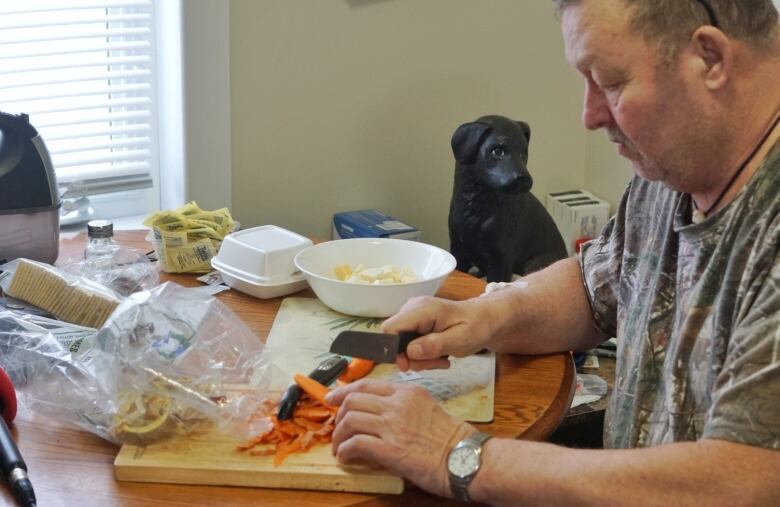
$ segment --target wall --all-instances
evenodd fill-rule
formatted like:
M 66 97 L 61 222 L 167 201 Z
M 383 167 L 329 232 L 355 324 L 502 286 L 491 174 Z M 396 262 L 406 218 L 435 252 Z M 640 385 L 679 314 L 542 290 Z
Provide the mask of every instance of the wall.
M 529 122 L 532 128 L 529 166 L 535 179 L 534 193 L 543 200 L 548 191 L 582 187 L 586 183 L 585 133 L 580 124 L 581 81 L 565 62 L 559 25 L 553 14 L 552 2 L 445 0 L 230 0 L 230 61 L 232 188 L 232 210 L 244 227 L 272 223 L 312 236 L 329 239 L 333 212 L 375 207 L 419 227 L 424 241 L 448 248 L 447 216 L 452 185 L 453 160 L 449 140 L 457 126 L 485 114 L 501 114 Z M 588 161 L 593 173 L 603 165 L 596 159 Z
M 224 0 L 183 0 L 181 13 L 183 32 L 182 96 L 184 116 L 184 163 L 186 167 L 186 177 L 183 184 L 185 200 L 195 199 L 203 209 L 213 209 L 231 205 L 231 142 L 230 119 L 231 110 L 230 85 L 230 64 L 229 9 Z
M 586 133 L 585 162 L 585 181 L 586 188 L 599 197 L 609 202 L 611 206 L 611 213 L 615 212 L 625 189 L 633 174 L 630 162 L 618 154 L 616 147 L 607 137 L 604 131 Z

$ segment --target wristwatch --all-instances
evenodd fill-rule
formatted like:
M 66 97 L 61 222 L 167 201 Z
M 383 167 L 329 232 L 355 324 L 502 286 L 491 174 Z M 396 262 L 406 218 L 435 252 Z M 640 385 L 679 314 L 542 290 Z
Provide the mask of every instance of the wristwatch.
M 482 445 L 493 436 L 483 432 L 476 432 L 462 440 L 455 445 L 449 453 L 447 460 L 447 465 L 449 476 L 450 487 L 453 495 L 456 499 L 463 501 L 470 502 L 470 498 L 468 494 L 468 486 L 473 479 L 480 468 L 481 461 Z

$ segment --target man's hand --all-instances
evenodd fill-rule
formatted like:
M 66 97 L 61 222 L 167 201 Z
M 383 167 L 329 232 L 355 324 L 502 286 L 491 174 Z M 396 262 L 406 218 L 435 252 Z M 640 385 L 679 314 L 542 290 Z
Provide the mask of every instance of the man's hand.
M 417 297 L 408 301 L 397 314 L 386 320 L 382 326 L 382 331 L 388 333 L 413 330 L 424 335 L 410 343 L 405 354 L 399 355 L 396 364 L 403 371 L 429 369 L 445 369 L 450 366 L 446 356 L 464 357 L 472 354 L 486 347 L 493 334 L 491 323 L 496 321 L 491 315 L 491 305 L 479 298 L 462 301 L 453 301 L 430 297 Z
M 473 427 L 448 415 L 422 387 L 371 380 L 362 380 L 332 391 L 327 398 L 328 403 L 340 406 L 333 435 L 332 449 L 338 460 L 343 463 L 366 462 L 380 466 L 413 482 L 420 487 L 438 495 L 450 496 L 446 462 L 448 452 L 458 441 L 475 431 Z
M 541 354 L 572 350 L 587 350 L 607 338 L 595 328 L 577 259 L 569 258 L 525 277 L 522 284 L 510 284 L 505 288 L 483 296 L 463 301 L 453 301 L 430 297 L 411 298 L 397 314 L 387 319 L 382 326 L 382 332 L 395 333 L 403 331 L 415 331 L 423 335 L 410 343 L 405 354 L 400 354 L 395 364 L 403 371 L 450 367 L 447 356 L 464 357 L 486 348 L 497 352 L 527 354 Z

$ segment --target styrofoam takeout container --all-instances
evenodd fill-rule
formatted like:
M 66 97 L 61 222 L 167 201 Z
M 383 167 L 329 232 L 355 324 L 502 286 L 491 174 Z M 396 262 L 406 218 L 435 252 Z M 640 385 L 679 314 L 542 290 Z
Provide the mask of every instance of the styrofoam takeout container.
M 312 241 L 296 233 L 274 225 L 265 225 L 232 233 L 225 237 L 218 253 L 211 261 L 212 266 L 219 272 L 226 284 L 235 289 L 253 296 L 264 299 L 286 295 L 306 288 L 307 284 L 303 274 L 295 267 L 293 260 L 296 254 L 313 245 Z

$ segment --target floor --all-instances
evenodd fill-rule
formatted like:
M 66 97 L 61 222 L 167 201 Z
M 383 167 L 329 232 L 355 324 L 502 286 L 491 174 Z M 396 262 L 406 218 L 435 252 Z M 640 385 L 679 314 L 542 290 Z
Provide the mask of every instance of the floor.
M 573 448 L 594 449 L 598 449 L 603 448 L 603 433 L 604 411 L 600 410 L 592 413 L 584 417 L 578 417 L 576 421 L 572 421 L 568 422 L 564 420 L 561 425 L 551 436 L 548 441 L 560 445 Z

